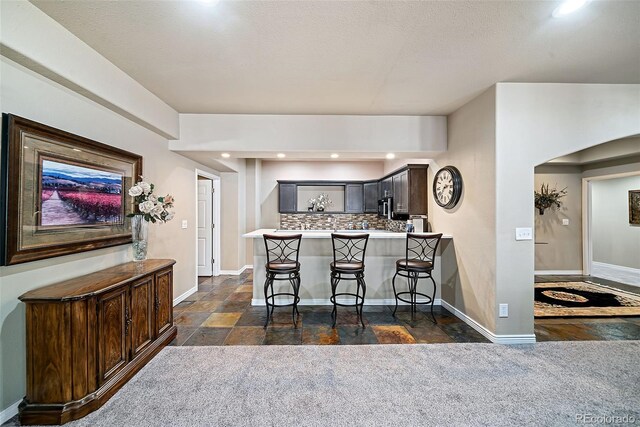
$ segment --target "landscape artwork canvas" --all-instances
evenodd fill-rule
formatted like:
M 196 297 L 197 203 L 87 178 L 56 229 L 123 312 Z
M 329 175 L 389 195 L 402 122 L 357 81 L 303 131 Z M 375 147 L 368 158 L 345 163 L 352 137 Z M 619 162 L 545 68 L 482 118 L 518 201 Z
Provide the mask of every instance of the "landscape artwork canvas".
M 124 176 L 120 173 L 64 162 L 59 160 L 43 159 L 41 163 L 40 226 L 64 226 L 93 225 L 123 223 L 123 197 L 122 192 Z

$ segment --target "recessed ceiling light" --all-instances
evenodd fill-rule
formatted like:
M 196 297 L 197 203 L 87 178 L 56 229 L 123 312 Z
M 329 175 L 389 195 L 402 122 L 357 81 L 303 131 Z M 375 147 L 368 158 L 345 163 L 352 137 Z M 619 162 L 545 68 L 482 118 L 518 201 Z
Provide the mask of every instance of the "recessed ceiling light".
M 222 152 L 221 157 L 226 158 L 230 158 L 230 154 L 228 153 L 223 153 Z
M 562 17 L 572 13 L 583 7 L 590 0 L 565 0 L 553 11 L 552 16 L 556 18 Z
M 277 156 L 279 158 L 284 158 L 287 156 L 283 153 L 278 153 Z
M 329 156 L 334 159 L 335 159 L 339 157 L 339 154 L 335 153 L 333 153 Z
M 386 156 L 387 159 L 393 159 L 395 158 L 395 154 L 393 153 L 387 153 Z

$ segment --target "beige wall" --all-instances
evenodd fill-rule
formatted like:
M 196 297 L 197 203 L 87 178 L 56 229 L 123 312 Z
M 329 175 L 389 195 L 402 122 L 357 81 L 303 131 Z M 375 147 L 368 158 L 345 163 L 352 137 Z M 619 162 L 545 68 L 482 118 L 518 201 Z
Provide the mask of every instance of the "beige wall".
M 496 242 L 495 233 L 495 106 L 495 86 L 471 101 L 448 117 L 448 151 L 436 157 L 430 168 L 430 183 L 436 170 L 451 164 L 460 170 L 464 183 L 464 191 L 458 206 L 452 210 L 445 210 L 436 205 L 430 196 L 429 216 L 434 231 L 454 235 L 450 243 L 443 242 L 442 298 L 447 302 L 491 331 L 495 331 L 495 269 L 496 263 L 495 246 Z
M 246 265 L 247 251 L 246 242 L 241 236 L 246 232 L 247 222 L 247 168 L 243 159 L 239 164 L 239 171 L 221 173 L 221 232 L 221 267 L 222 273 L 226 274 L 240 270 Z
M 555 158 L 606 142 L 640 133 L 640 85 L 567 84 L 499 83 L 497 87 L 496 110 L 496 231 L 497 253 L 496 276 L 496 303 L 509 303 L 509 317 L 496 319 L 496 333 L 503 335 L 533 334 L 533 283 L 535 254 L 533 241 L 515 241 L 515 227 L 534 227 L 534 210 L 532 193 L 534 189 L 534 167 Z
M 284 161 L 263 161 L 261 170 L 260 199 L 260 214 L 261 218 L 260 227 L 265 228 L 277 228 L 279 224 L 277 180 L 361 180 L 378 179 L 384 175 L 383 161 L 365 162 L 336 162 L 328 161 L 324 162 Z
M 535 168 L 534 187 L 539 192 L 542 184 L 549 184 L 551 188 L 562 189 L 566 187 L 567 195 L 561 199 L 563 206 L 559 209 L 547 209 L 542 216 L 536 210 L 534 214 L 535 222 L 535 272 L 582 271 L 582 168 L 578 166 L 564 166 L 544 165 Z M 569 225 L 562 225 L 563 219 L 569 219 Z
M 591 197 L 592 202 L 591 219 L 592 244 L 593 252 L 593 261 L 631 268 L 640 269 L 640 225 L 629 225 L 628 190 L 640 190 L 640 175 L 620 178 L 593 181 Z
M 150 258 L 176 258 L 174 296 L 182 294 L 197 285 L 195 258 L 196 224 L 195 204 L 196 200 L 196 184 L 195 169 L 207 169 L 181 156 L 168 151 L 166 139 L 65 88 L 38 75 L 5 58 L 1 58 L 1 108 L 3 112 L 9 112 L 120 148 L 144 155 L 144 177 L 154 183 L 159 191 L 173 194 L 176 199 L 176 219 L 166 224 L 158 224 L 150 226 Z M 130 248 L 126 245 L 13 266 L 0 268 L 0 340 L 2 344 L 0 354 L 0 407 L 4 409 L 23 397 L 25 392 L 25 337 L 24 306 L 16 298 L 26 291 L 68 278 L 75 277 L 131 260 Z M 182 229 L 180 223 L 183 219 L 188 221 L 188 229 Z

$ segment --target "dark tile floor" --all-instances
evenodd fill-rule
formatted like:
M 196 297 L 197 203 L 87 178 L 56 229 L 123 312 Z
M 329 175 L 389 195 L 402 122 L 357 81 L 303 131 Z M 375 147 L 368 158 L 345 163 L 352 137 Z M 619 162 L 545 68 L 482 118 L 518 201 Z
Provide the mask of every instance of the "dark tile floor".
M 640 317 L 577 317 L 575 318 L 545 318 L 535 319 L 535 332 L 537 341 L 565 341 L 588 340 L 640 340 Z M 535 282 L 572 282 L 587 281 L 635 293 L 640 294 L 640 288 L 606 279 L 589 276 L 570 276 L 566 275 L 558 276 L 545 276 L 535 276 Z
M 252 307 L 250 303 L 253 291 L 251 271 L 239 276 L 221 276 L 213 278 L 201 278 L 198 292 L 174 307 L 174 316 L 179 334 L 171 345 L 265 345 L 284 344 L 288 345 L 387 344 L 440 343 L 463 342 L 489 342 L 484 337 L 445 309 L 438 307 L 434 308 L 437 325 L 432 322 L 428 308 L 421 310 L 412 318 L 406 307 L 399 307 L 396 318 L 392 316 L 392 306 L 364 306 L 365 329 L 360 326 L 354 308 L 339 308 L 337 327 L 332 329 L 331 306 L 299 306 L 300 315 L 294 328 L 290 308 L 276 308 L 273 320 L 265 330 L 266 307 Z
M 358 344 L 396 344 L 472 342 L 489 342 L 483 336 L 444 308 L 435 307 L 437 324 L 431 322 L 427 307 L 423 307 L 412 319 L 406 307 L 400 307 L 396 317 L 392 316 L 392 306 L 364 306 L 365 329 L 360 326 L 353 308 L 339 308 L 337 328 L 331 328 L 331 306 L 299 306 L 300 314 L 294 329 L 290 308 L 276 308 L 273 320 L 265 330 L 266 308 L 251 306 L 252 290 L 252 276 L 250 271 L 240 276 L 224 276 L 200 279 L 199 291 L 174 307 L 174 316 L 179 334 L 171 345 L 264 345 L 283 344 L 290 345 L 311 344 L 315 345 Z M 538 341 L 640 339 L 640 317 L 603 318 L 556 318 L 535 320 L 535 333 Z M 536 276 L 536 282 L 588 280 L 640 293 L 639 289 L 607 280 L 581 276 Z

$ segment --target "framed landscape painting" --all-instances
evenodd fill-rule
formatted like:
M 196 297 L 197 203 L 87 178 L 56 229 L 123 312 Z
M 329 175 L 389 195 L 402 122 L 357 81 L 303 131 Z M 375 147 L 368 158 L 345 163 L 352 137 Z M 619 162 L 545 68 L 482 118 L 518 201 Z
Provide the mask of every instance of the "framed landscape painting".
M 640 225 L 640 190 L 629 190 L 629 223 L 633 225 Z
M 10 114 L 3 114 L 2 157 L 1 209 L 0 220 L 4 236 L 0 258 L 5 265 L 9 265 L 123 244 L 131 242 L 130 220 L 125 216 L 133 211 L 132 199 L 126 195 L 126 191 L 142 173 L 142 157 L 138 155 L 103 144 Z

